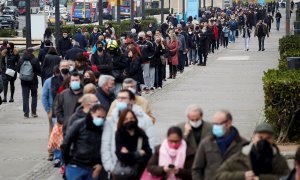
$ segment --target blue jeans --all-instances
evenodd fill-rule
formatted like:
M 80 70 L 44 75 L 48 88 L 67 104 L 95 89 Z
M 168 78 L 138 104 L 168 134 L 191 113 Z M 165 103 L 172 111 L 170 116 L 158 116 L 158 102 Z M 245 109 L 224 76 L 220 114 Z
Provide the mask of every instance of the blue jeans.
M 235 38 L 236 30 L 230 30 L 230 41 L 235 42 Z
M 92 168 L 88 168 L 78 167 L 77 165 L 69 164 L 66 167 L 65 173 L 66 175 L 66 180 L 94 180 L 94 178 L 92 176 L 93 170 Z M 96 177 L 95 179 L 97 179 Z
M 280 21 L 276 21 L 276 29 L 279 30 L 280 26 Z

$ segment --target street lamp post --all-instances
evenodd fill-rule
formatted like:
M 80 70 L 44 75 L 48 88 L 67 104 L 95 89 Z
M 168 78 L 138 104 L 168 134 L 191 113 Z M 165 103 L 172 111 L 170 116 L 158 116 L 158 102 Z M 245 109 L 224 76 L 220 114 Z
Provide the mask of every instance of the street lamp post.
M 117 22 L 120 23 L 120 7 L 121 3 L 120 5 L 120 0 L 117 0 Z
M 161 25 L 164 21 L 164 0 L 161 0 Z
M 58 41 L 60 38 L 60 13 L 59 4 L 59 0 L 55 0 L 55 42 L 57 48 L 58 46 Z
M 99 26 L 102 25 L 103 25 L 103 0 L 99 0 L 99 18 L 98 16 L 99 22 Z
M 26 48 L 31 47 L 31 15 L 30 11 L 31 13 L 30 8 L 30 0 L 26 0 L 25 3 L 26 1 L 25 7 L 26 5 L 25 9 L 26 7 Z
M 184 19 L 185 13 L 185 0 L 183 0 L 182 3 L 182 19 Z
M 130 0 L 130 9 L 131 7 L 130 12 L 131 24 L 131 28 L 133 28 L 134 24 L 134 0 Z
M 146 19 L 145 18 L 145 0 L 141 0 L 142 12 L 142 20 Z
M 213 0 L 211 0 L 211 6 L 213 9 Z
M 287 0 L 286 3 L 286 36 L 289 36 L 290 34 L 290 0 Z
M 169 0 L 169 14 L 171 14 L 171 6 L 170 5 L 171 1 Z

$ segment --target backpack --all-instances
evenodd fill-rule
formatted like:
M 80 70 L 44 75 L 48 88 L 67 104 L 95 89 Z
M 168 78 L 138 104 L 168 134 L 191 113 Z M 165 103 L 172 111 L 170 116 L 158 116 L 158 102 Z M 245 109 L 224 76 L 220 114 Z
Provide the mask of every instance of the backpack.
M 25 62 L 21 65 L 20 70 L 20 74 L 19 78 L 24 81 L 32 81 L 34 76 L 33 69 L 33 68 L 30 61 L 23 61 Z

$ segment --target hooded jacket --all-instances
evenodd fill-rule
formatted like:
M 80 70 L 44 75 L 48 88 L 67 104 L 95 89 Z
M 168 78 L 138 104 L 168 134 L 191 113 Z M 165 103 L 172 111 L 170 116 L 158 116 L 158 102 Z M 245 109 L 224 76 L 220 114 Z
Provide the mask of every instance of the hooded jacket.
M 72 44 L 70 39 L 69 37 L 65 38 L 63 37 L 59 40 L 57 49 L 60 55 L 63 55 L 61 56 L 65 57 L 67 50 L 71 49 L 72 48 Z
M 250 153 L 253 146 L 253 144 L 249 144 L 249 145 L 244 146 L 241 151 L 237 154 L 226 160 L 219 169 L 216 175 L 216 180 L 225 180 L 230 179 L 241 180 L 245 179 L 245 172 L 247 171 L 251 171 L 252 167 L 250 157 Z M 288 167 L 287 163 L 284 157 L 280 154 L 279 150 L 276 145 L 273 145 L 273 153 L 272 168 L 272 172 L 269 174 L 260 174 L 259 177 L 260 180 L 277 180 L 284 176 L 288 175 L 289 171 L 290 171 Z
M 65 128 L 68 132 L 68 130 L 72 125 L 73 124 L 77 121 L 81 119 L 86 117 L 87 115 L 87 113 L 83 111 L 83 106 L 79 106 L 79 108 L 78 106 L 74 114 L 72 114 L 70 118 L 69 118 L 66 126 Z
M 102 141 L 101 152 L 103 165 L 106 171 L 110 171 L 111 172 L 113 171 L 117 161 L 116 150 L 115 137 L 117 129 L 117 125 L 119 118 L 119 111 L 116 107 L 112 112 L 111 116 L 106 122 L 104 126 L 103 136 L 102 137 Z M 155 143 L 155 131 L 154 126 L 150 117 L 143 111 L 141 107 L 137 105 L 133 105 L 132 109 L 136 116 L 137 116 L 138 122 L 138 127 L 144 130 L 148 138 L 149 144 L 153 152 L 154 149 Z

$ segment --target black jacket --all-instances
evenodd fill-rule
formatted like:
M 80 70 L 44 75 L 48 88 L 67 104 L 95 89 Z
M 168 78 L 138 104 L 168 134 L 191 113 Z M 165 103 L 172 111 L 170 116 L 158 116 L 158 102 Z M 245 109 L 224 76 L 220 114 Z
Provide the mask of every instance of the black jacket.
M 79 106 L 79 108 L 78 106 L 74 114 L 72 114 L 70 118 L 68 120 L 66 124 L 66 127 L 65 128 L 67 133 L 68 130 L 72 125 L 73 124 L 77 121 L 81 119 L 86 117 L 87 115 L 88 114 L 83 111 L 83 106 Z
M 101 140 L 103 128 L 102 126 L 98 127 L 94 125 L 92 121 L 92 117 L 88 116 L 85 118 L 80 119 L 73 124 L 67 132 L 61 145 L 62 157 L 66 164 L 73 164 L 77 165 L 81 167 L 92 167 L 97 164 L 102 164 L 100 151 L 101 149 Z
M 188 34 L 187 38 L 188 46 L 188 47 L 192 49 L 196 49 L 195 38 L 195 36 L 193 32 L 192 34 Z
M 137 40 L 137 43 L 140 49 L 142 57 L 142 63 L 149 62 L 152 57 L 153 59 L 155 48 L 154 50 L 154 46 L 152 42 L 150 41 L 146 41 L 148 40 L 143 41 L 143 42 L 139 40 L 138 42 Z
M 89 45 L 93 47 L 96 43 L 97 42 L 100 35 L 99 31 L 98 33 L 93 33 L 95 32 L 91 33 L 89 42 L 90 44 Z
M 59 65 L 61 60 L 60 56 L 52 54 L 47 54 L 45 57 L 44 62 L 41 68 L 42 70 L 42 78 L 45 79 L 46 79 L 52 76 L 53 74 L 53 68 L 57 65 Z
M 68 60 L 76 61 L 75 60 L 75 59 L 78 54 L 81 54 L 85 51 L 78 46 L 74 46 L 73 48 L 66 51 L 65 59 Z
M 62 38 L 59 40 L 57 49 L 59 54 L 63 56 L 61 57 L 65 57 L 67 50 L 68 50 L 72 48 L 72 44 L 70 38 L 68 37 L 66 38 Z
M 131 137 L 128 132 L 122 127 L 116 131 L 116 155 L 119 161 L 123 164 L 129 166 L 133 166 L 138 164 L 137 177 L 131 179 L 139 179 L 139 178 L 146 166 L 148 161 L 152 155 L 152 151 L 149 145 L 148 138 L 143 130 L 142 130 L 138 128 L 135 130 L 135 134 Z M 137 148 L 138 144 L 138 139 L 142 137 L 142 145 L 141 149 L 145 151 L 145 155 L 144 156 L 140 156 L 140 155 Z M 122 147 L 126 147 L 129 152 L 130 153 L 122 153 L 121 151 Z
M 91 63 L 92 65 L 96 65 L 97 67 L 97 68 L 101 74 L 112 75 L 112 72 L 111 72 L 113 68 L 113 65 L 111 57 L 105 52 L 104 51 L 102 56 L 99 56 L 97 52 L 94 54 L 92 54 L 91 59 Z
M 20 73 L 20 69 L 22 65 L 24 62 L 25 61 L 30 61 L 31 64 L 33 69 L 34 76 L 32 81 L 25 81 L 21 80 L 21 84 L 24 85 L 38 85 L 38 80 L 37 76 L 41 76 L 41 67 L 38 61 L 34 56 L 33 54 L 25 53 L 24 54 L 22 58 L 19 62 L 17 69 L 18 70 L 16 71 Z
M 96 95 L 101 104 L 102 105 L 103 105 L 106 111 L 107 112 L 108 112 L 111 104 L 115 99 L 116 98 L 114 94 L 115 93 L 111 93 L 110 95 L 105 94 L 105 93 L 99 86 L 97 89 Z
M 143 75 L 143 71 L 141 65 L 141 59 L 131 60 L 130 58 L 130 63 L 129 67 L 127 71 L 127 76 L 128 78 L 132 78 L 139 83 L 142 84 L 144 83 Z
M 7 68 L 11 69 L 15 71 L 17 70 L 17 66 L 20 58 L 19 54 L 15 51 L 16 52 L 8 52 L 7 51 L 6 56 L 2 57 L 2 63 L 0 63 L 1 67 L 2 76 L 3 80 L 7 80 L 7 81 L 11 80 L 15 80 L 17 76 L 17 74 L 16 72 L 14 77 L 9 76 L 5 74 L 6 70 L 6 68 Z
M 38 61 L 42 66 L 45 58 L 45 57 L 49 50 L 49 47 L 43 47 L 45 48 L 41 49 L 38 55 Z

